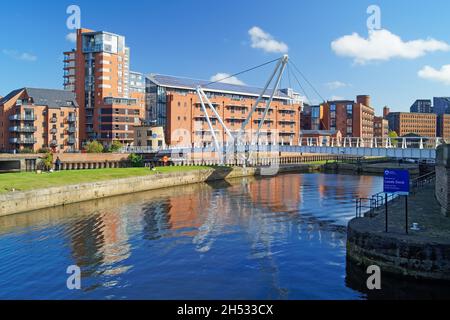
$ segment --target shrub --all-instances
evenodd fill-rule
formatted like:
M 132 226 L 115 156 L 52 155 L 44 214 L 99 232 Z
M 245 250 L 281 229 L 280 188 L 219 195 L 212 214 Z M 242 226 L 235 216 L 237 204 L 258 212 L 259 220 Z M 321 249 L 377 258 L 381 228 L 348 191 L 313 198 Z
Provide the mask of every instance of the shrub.
M 30 148 L 24 148 L 19 150 L 18 149 L 18 153 L 25 154 L 30 154 L 35 152 Z
M 53 154 L 49 152 L 47 152 L 42 159 L 42 163 L 45 170 L 49 171 L 53 166 Z
M 41 148 L 39 149 L 38 149 L 37 153 L 41 153 L 46 154 L 44 153 L 49 153 L 52 151 L 48 148 Z
M 132 167 L 143 167 L 144 165 L 143 157 L 140 155 L 134 154 L 130 154 L 128 157 L 128 159 L 131 163 Z
M 115 140 L 114 140 L 111 145 L 107 150 L 107 152 L 117 152 L 123 147 L 122 143 L 119 142 L 121 141 Z
M 88 142 L 84 147 L 87 153 L 102 153 L 104 148 L 102 144 L 95 140 L 94 141 Z

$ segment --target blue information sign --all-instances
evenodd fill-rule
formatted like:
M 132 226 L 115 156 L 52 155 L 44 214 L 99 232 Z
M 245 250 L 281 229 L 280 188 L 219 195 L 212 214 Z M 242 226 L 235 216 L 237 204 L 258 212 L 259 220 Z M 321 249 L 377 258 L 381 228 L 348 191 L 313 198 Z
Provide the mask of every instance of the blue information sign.
M 393 193 L 401 195 L 409 195 L 410 189 L 410 179 L 409 170 L 387 169 L 384 172 L 384 193 Z

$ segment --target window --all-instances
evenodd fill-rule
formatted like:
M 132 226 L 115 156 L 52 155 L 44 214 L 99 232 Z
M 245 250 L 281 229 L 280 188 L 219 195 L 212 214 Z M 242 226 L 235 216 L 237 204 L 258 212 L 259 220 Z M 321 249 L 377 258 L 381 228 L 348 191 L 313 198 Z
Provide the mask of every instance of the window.
M 152 130 L 148 130 L 147 132 L 147 136 L 149 137 L 153 136 Z

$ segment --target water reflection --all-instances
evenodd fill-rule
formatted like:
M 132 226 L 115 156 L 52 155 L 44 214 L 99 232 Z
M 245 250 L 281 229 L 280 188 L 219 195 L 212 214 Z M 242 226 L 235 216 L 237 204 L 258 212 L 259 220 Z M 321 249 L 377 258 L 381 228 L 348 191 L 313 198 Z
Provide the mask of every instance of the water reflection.
M 381 188 L 381 181 L 378 177 L 348 176 L 313 174 L 292 174 L 269 178 L 251 178 L 192 185 L 103 199 L 0 218 L 0 245 L 3 250 L 0 261 L 0 298 L 190 298 L 194 299 L 233 298 L 253 299 L 340 298 L 361 298 L 360 289 L 352 290 L 345 282 L 345 227 L 348 220 L 354 216 L 354 196 L 369 196 Z M 81 267 L 83 274 L 83 291 L 76 292 L 65 290 L 65 268 L 72 263 Z M 7 277 L 15 268 L 23 271 Z

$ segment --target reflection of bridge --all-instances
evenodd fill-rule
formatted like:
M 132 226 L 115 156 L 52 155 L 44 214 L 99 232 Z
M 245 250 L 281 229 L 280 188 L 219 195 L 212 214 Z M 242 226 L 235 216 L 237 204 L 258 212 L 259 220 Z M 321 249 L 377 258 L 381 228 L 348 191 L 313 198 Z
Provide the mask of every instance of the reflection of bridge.
M 298 155 L 303 153 L 312 154 L 347 155 L 366 157 L 376 157 L 407 158 L 423 160 L 434 160 L 436 157 L 436 148 L 445 141 L 441 138 L 412 137 L 404 138 L 373 138 L 367 139 L 346 137 L 341 139 L 331 138 L 320 139 L 316 138 L 301 138 L 297 145 L 274 145 L 268 142 L 265 144 L 239 144 L 235 145 L 229 144 L 222 145 L 222 151 L 225 156 L 231 157 L 235 155 L 240 155 L 244 156 L 250 153 L 256 154 L 259 152 L 265 153 L 278 152 L 288 153 L 294 155 Z M 217 146 L 210 145 L 205 147 L 195 146 L 191 147 L 183 146 L 175 146 L 163 149 L 144 147 L 124 147 L 121 152 L 144 154 L 169 155 L 182 157 L 191 154 L 197 154 L 214 153 Z

